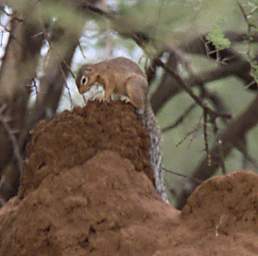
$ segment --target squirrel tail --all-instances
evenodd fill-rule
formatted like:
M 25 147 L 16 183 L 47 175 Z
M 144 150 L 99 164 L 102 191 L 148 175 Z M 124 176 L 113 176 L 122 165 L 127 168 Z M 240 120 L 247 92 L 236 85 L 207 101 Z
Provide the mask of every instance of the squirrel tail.
M 147 100 L 143 114 L 142 113 L 143 119 L 143 124 L 147 130 L 150 137 L 150 146 L 149 150 L 150 160 L 151 166 L 154 172 L 155 184 L 156 189 L 160 195 L 162 199 L 166 202 L 168 202 L 168 199 L 164 183 L 164 176 L 162 168 L 162 157 L 160 144 L 161 142 L 161 132 L 158 125 L 156 121 L 156 119 L 149 100 Z

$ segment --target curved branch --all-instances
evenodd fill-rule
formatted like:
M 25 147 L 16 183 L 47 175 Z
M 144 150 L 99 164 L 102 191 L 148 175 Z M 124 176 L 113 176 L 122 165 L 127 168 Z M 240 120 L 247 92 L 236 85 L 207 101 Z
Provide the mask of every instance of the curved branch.
M 231 115 L 227 113 L 221 113 L 208 107 L 200 98 L 193 93 L 193 92 L 184 81 L 176 72 L 163 62 L 159 59 L 156 59 L 156 63 L 157 65 L 162 67 L 171 75 L 175 78 L 177 82 L 191 97 L 205 112 L 211 116 L 211 118 L 221 117 L 224 118 L 231 118 Z
M 190 87 L 194 87 L 198 85 L 201 86 L 207 83 L 220 79 L 226 78 L 230 76 L 235 76 L 242 80 L 246 85 L 252 83 L 253 79 L 249 74 L 250 70 L 250 64 L 245 60 L 242 59 L 235 62 L 230 63 L 226 65 L 221 65 L 214 69 L 207 71 L 200 72 L 200 73 L 195 75 L 195 77 L 191 77 L 185 80 L 185 83 Z M 176 81 L 174 79 L 170 78 L 168 74 L 164 74 L 161 82 L 158 88 L 154 93 L 151 100 L 153 107 L 154 111 L 157 112 L 161 109 L 168 100 L 176 95 L 181 91 L 179 87 L 175 85 Z
M 219 135 L 217 141 L 221 141 L 223 143 L 214 145 L 210 151 L 210 155 L 212 163 L 210 166 L 208 163 L 208 158 L 206 157 L 202 160 L 192 174 L 192 177 L 202 180 L 205 180 L 214 175 L 220 165 L 220 158 L 221 154 L 225 157 L 227 157 L 233 148 L 238 146 L 246 135 L 252 128 L 258 124 L 258 94 L 253 102 L 249 106 L 245 112 L 244 112 L 237 118 L 232 121 L 221 135 Z M 188 183 L 180 194 L 177 200 L 177 204 L 178 208 L 182 208 L 185 204 L 188 197 L 196 186 L 193 182 L 189 180 Z

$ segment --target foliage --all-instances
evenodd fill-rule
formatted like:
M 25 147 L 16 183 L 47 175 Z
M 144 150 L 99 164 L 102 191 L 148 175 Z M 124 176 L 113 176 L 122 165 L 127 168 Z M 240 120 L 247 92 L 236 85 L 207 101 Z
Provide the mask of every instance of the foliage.
M 41 98 L 46 98 L 45 117 L 50 113 L 55 114 L 55 106 L 59 103 L 59 111 L 69 108 L 82 102 L 83 97 L 79 96 L 70 71 L 76 72 L 81 64 L 87 62 L 95 62 L 107 58 L 119 56 L 126 56 L 139 63 L 143 68 L 147 58 L 143 50 L 152 52 L 154 48 L 152 42 L 143 49 L 132 40 L 131 32 L 141 33 L 150 37 L 161 48 L 165 45 L 169 50 L 179 55 L 171 55 L 179 62 L 172 68 L 186 80 L 194 74 L 198 76 L 221 67 L 227 67 L 231 60 L 226 59 L 224 63 L 218 63 L 201 52 L 197 46 L 197 50 L 188 49 L 187 45 L 193 46 L 195 41 L 206 37 L 215 46 L 217 51 L 222 51 L 229 48 L 246 61 L 251 64 L 251 74 L 257 83 L 258 81 L 257 44 L 254 38 L 258 31 L 258 0 L 239 0 L 240 5 L 234 0 L 137 0 L 110 0 L 112 11 L 118 13 L 119 22 L 115 25 L 104 15 L 99 15 L 90 11 L 78 9 L 76 4 L 84 1 L 60 0 L 56 1 L 50 0 L 41 1 L 21 0 L 9 0 L 11 6 L 19 12 L 26 13 L 24 21 L 34 22 L 39 31 L 34 32 L 34 25 L 31 31 L 32 35 L 25 34 L 21 39 L 28 36 L 28 42 L 32 43 L 37 36 L 43 34 L 45 49 L 41 48 L 31 53 L 37 55 L 40 50 L 40 63 L 42 56 L 46 59 L 46 65 L 50 65 L 42 77 L 37 77 L 39 68 L 35 66 L 33 73 L 36 77 L 28 77 L 28 81 L 33 78 L 38 81 L 35 87 L 41 92 Z M 189 174 L 205 154 L 203 150 L 203 138 L 202 127 L 197 127 L 202 121 L 202 108 L 196 107 L 180 126 L 164 135 L 163 147 L 164 151 L 164 163 L 168 168 Z M 238 79 L 220 77 L 203 84 L 208 93 L 219 96 L 226 105 L 226 110 L 235 115 L 245 111 L 247 105 L 254 99 L 254 95 L 242 85 L 248 85 L 245 80 L 237 75 L 243 71 L 239 70 L 231 75 Z M 193 103 L 185 93 L 179 93 L 166 98 L 167 105 L 161 109 L 158 116 L 162 127 L 168 125 L 182 114 L 183 110 Z M 70 48 L 71 52 L 66 58 L 69 64 L 63 62 L 51 64 L 50 60 L 61 53 L 60 48 L 55 48 L 52 56 L 51 47 L 57 43 L 56 38 L 67 46 L 63 52 Z M 242 154 L 233 152 L 225 161 L 228 169 L 242 167 Z M 158 68 L 151 89 L 161 88 L 168 78 L 163 69 Z M 250 154 L 255 158 L 258 149 L 256 143 L 258 134 L 256 128 L 248 134 L 248 146 L 253 149 Z M 246 35 L 245 40 L 235 42 L 228 36 L 228 32 Z M 216 142 L 211 125 L 208 124 L 209 141 L 211 145 Z M 53 91 L 58 94 L 53 105 L 53 112 L 49 111 L 48 101 L 54 95 Z M 196 131 L 179 146 L 175 145 L 182 140 L 188 132 L 194 130 Z M 174 182 L 174 176 L 167 181 L 175 187 L 183 185 Z M 227 128 L 227 123 L 218 122 L 220 131 Z M 42 84 L 49 87 L 49 97 L 41 87 Z M 166 52 L 161 58 L 166 62 L 170 53 Z M 60 71 L 60 67 L 69 67 L 65 73 Z M 171 81 L 168 92 L 175 89 Z M 47 36 L 50 32 L 54 34 L 54 39 Z M 193 90 L 196 95 L 202 90 Z M 63 86 L 65 86 L 63 97 L 61 97 Z M 202 100 L 211 105 L 208 99 Z M 30 106 L 33 110 L 35 100 Z M 24 85 L 19 81 L 20 88 Z M 38 5 L 30 6 L 32 2 Z M 49 76 L 44 81 L 44 75 Z M 73 44 L 69 41 L 73 37 Z M 35 63 L 39 60 L 35 56 Z M 63 37 L 64 30 L 67 36 Z M 200 85 L 199 80 L 195 85 Z M 243 77 L 250 75 L 245 73 Z M 29 44 L 25 44 L 30 49 Z M 5 33 L 9 34 L 8 29 Z M 9 62 L 14 63 L 13 59 Z
M 207 38 L 210 42 L 212 42 L 218 51 L 223 49 L 228 48 L 230 47 L 231 43 L 229 39 L 225 37 L 225 35 L 223 31 L 219 25 L 217 25 L 208 33 Z

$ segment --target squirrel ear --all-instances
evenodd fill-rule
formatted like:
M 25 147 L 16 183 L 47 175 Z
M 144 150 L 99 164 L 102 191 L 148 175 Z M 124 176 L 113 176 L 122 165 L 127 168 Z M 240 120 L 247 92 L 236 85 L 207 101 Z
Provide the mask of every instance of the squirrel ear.
M 88 66 L 86 67 L 85 68 L 85 72 L 87 73 L 91 73 L 93 71 L 93 67 Z

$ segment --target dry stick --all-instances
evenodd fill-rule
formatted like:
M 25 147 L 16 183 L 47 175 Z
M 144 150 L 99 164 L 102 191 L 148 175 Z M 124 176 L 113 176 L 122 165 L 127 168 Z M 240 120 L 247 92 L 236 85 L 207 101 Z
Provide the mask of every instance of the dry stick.
M 205 88 L 203 81 L 196 76 L 187 60 L 186 60 L 180 50 L 174 49 L 174 52 L 177 53 L 178 58 L 179 58 L 184 65 L 190 75 L 191 79 L 192 79 L 198 83 L 200 91 L 201 91 L 201 98 L 207 98 L 212 101 L 212 103 L 216 106 L 218 102 L 215 102 L 219 100 L 215 98 L 215 99 L 210 96 L 212 96 Z M 207 128 L 208 116 L 206 111 L 204 109 L 203 114 L 204 118 L 203 127 L 204 139 L 205 149 L 207 156 L 209 165 L 211 165 L 211 157 L 209 153 L 208 137 Z M 167 127 L 170 129 L 175 127 L 180 124 L 189 112 L 191 112 L 192 108 L 191 107 L 185 111 L 187 112 L 183 114 L 177 121 L 174 125 Z M 211 120 L 216 121 L 216 117 L 212 117 Z
M 205 151 L 207 155 L 208 161 L 208 166 L 212 165 L 211 164 L 211 156 L 209 152 L 208 136 L 207 129 L 207 121 L 208 123 L 207 117 L 208 119 L 207 114 L 207 113 L 204 109 L 203 114 L 203 133 L 204 139 Z
M 237 147 L 242 137 L 250 130 L 258 124 L 258 94 L 255 99 L 250 104 L 245 111 L 232 121 L 224 131 L 220 134 L 219 138 L 223 144 L 223 149 L 221 149 L 220 145 L 215 145 L 210 149 L 210 153 L 213 159 L 216 159 L 220 153 L 220 149 L 225 159 L 231 151 L 233 147 Z M 214 160 L 212 166 L 207 166 L 207 158 L 203 158 L 193 172 L 192 175 L 194 177 L 203 180 L 205 180 L 210 177 L 216 172 L 219 165 Z M 187 198 L 190 194 L 192 190 L 188 191 L 185 190 L 181 192 L 176 205 L 180 208 L 185 204 Z M 192 189 L 196 188 L 192 185 Z M 188 185 L 191 186 L 191 184 Z
M 219 117 L 229 119 L 231 118 L 231 114 L 227 113 L 221 113 L 210 108 L 203 102 L 201 98 L 194 94 L 190 87 L 186 84 L 184 80 L 170 67 L 159 58 L 154 59 L 156 65 L 161 67 L 168 72 L 168 74 L 172 76 L 178 83 L 198 105 L 213 119 Z M 194 79 L 197 82 L 199 82 L 199 78 L 198 80 L 195 76 Z
M 182 123 L 185 119 L 193 110 L 196 106 L 195 102 L 194 104 L 193 102 L 183 113 L 182 115 L 177 118 L 175 122 L 163 128 L 162 131 L 164 133 L 169 131 L 175 128 Z
M 197 183 L 198 184 L 202 183 L 203 181 L 197 178 L 196 178 L 189 176 L 185 175 L 181 173 L 170 170 L 164 167 L 162 167 L 163 170 L 168 173 L 181 177 L 192 180 L 193 181 Z
M 82 46 L 81 45 L 80 40 L 78 40 L 78 46 L 81 53 L 84 59 L 86 59 L 86 55 L 85 54 Z
M 231 76 L 236 76 L 240 78 L 241 80 L 245 80 L 246 82 L 246 77 L 241 77 L 241 74 L 249 74 L 250 66 L 248 62 L 247 61 L 239 60 L 239 61 L 231 63 L 225 66 L 220 66 L 214 69 L 207 71 L 201 72 L 196 75 L 199 79 L 199 83 L 193 78 L 191 77 L 185 80 L 185 84 L 192 88 L 192 87 L 196 87 L 198 83 L 207 84 L 205 83 L 211 82 L 215 80 L 222 79 Z M 162 94 L 162 92 L 158 94 L 154 92 L 154 97 L 159 97 L 162 99 L 156 103 L 155 102 L 154 107 L 157 111 L 166 103 L 169 98 L 178 94 L 180 90 L 171 90 L 169 91 L 164 88 L 169 87 L 168 83 L 165 84 L 166 87 L 163 87 L 163 91 L 166 92 Z M 249 79 L 248 76 L 247 79 Z M 209 85 L 212 86 L 212 84 Z
M 177 55 L 178 58 L 185 67 L 190 76 L 190 79 L 194 80 L 200 91 L 200 97 L 203 101 L 204 98 L 206 98 L 212 102 L 215 106 L 215 108 L 217 104 L 215 103 L 219 101 L 219 98 L 214 96 L 214 93 L 213 95 L 206 89 L 205 84 L 200 77 L 196 75 L 191 66 L 189 62 L 184 56 L 180 49 L 174 49 L 174 51 Z M 189 86 L 187 87 L 192 87 L 186 82 L 185 83 Z M 221 106 L 223 105 L 221 104 L 220 104 Z
M 72 70 L 69 64 L 64 60 L 63 59 L 63 63 L 72 76 L 74 80 L 76 79 L 76 75 L 75 74 Z M 68 91 L 69 96 L 71 104 L 71 109 L 74 105 L 72 100 L 72 96 L 70 91 L 66 82 L 65 83 L 66 87 Z M 82 95 L 83 100 L 85 105 L 87 104 L 87 101 L 85 95 Z M 65 75 L 65 73 L 63 69 L 62 68 L 61 66 L 62 72 L 62 74 Z
M 236 58 L 227 65 L 221 65 L 214 69 L 197 74 L 198 79 L 199 77 L 200 82 L 205 83 L 224 78 L 230 76 L 236 76 L 250 86 L 253 83 L 255 83 L 253 79 L 249 74 L 250 69 L 250 65 L 248 61 L 244 60 L 242 56 L 238 54 L 234 51 L 230 50 L 230 51 L 223 53 L 232 57 Z M 157 90 L 153 95 L 152 100 L 154 108 L 156 112 L 160 109 L 171 96 L 174 96 L 181 91 L 176 89 L 170 90 L 168 89 L 170 85 L 169 80 L 163 85 L 161 85 L 161 90 Z M 180 50 L 184 51 L 186 53 L 195 54 L 199 54 L 203 55 L 205 52 L 202 41 L 199 36 L 188 42 L 184 43 L 180 46 Z M 246 36 L 242 34 L 237 34 L 229 37 L 234 41 L 241 42 L 246 39 Z M 184 81 L 190 87 L 196 86 L 199 82 L 192 78 L 189 78 Z M 254 36 L 258 41 L 258 32 Z M 205 35 L 201 36 L 204 37 Z
M 14 152 L 14 155 L 16 159 L 20 175 L 22 175 L 23 171 L 22 159 L 19 148 L 19 145 L 15 136 L 14 137 L 14 133 L 8 123 L 10 121 L 7 117 L 3 116 L 3 112 L 4 112 L 7 106 L 6 105 L 2 105 L 0 108 L 0 122 L 7 133 L 10 140 L 12 144 Z
M 198 131 L 200 127 L 200 123 L 202 118 L 202 115 L 198 122 L 195 128 L 187 132 L 185 136 L 176 144 L 176 147 L 180 146 L 190 135 L 193 135 L 193 136 L 190 141 L 190 143 L 192 143 L 194 135 L 194 133 L 195 135 Z
M 192 80 L 198 81 L 200 92 L 201 90 L 201 98 L 205 98 L 205 97 L 212 101 L 215 106 L 216 104 L 216 103 L 215 99 L 210 96 L 212 96 L 205 88 L 204 84 L 194 73 L 189 63 L 185 60 L 183 55 L 178 51 L 175 50 L 175 52 L 178 52 L 178 56 L 181 60 L 184 65 L 188 71 L 190 75 Z M 205 150 L 209 161 L 208 162 L 210 166 L 211 164 L 211 157 L 209 153 L 208 136 L 207 130 L 207 126 L 208 118 L 207 113 L 204 109 L 203 113 L 204 117 L 203 130 L 204 136 Z M 173 126 L 169 126 L 168 128 L 173 128 L 175 127 L 183 121 L 183 119 L 185 116 L 186 115 L 182 115 Z M 185 114 L 187 115 L 192 109 L 192 104 L 189 109 L 187 109 Z M 212 118 L 213 122 L 213 124 L 216 120 L 216 118 Z M 196 104 L 193 104 L 193 108 L 195 105 Z
M 191 97 L 199 106 L 211 116 L 211 118 L 221 117 L 224 118 L 229 119 L 231 118 L 231 114 L 227 113 L 221 113 L 214 110 L 210 108 L 197 96 L 193 93 L 193 92 L 179 75 L 161 60 L 159 59 L 157 60 L 156 61 L 157 65 L 160 66 L 169 73 L 172 77 L 176 79 L 178 83 Z
M 64 84 L 68 92 L 68 96 L 70 101 L 70 105 L 71 109 L 75 106 L 74 105 L 72 98 L 71 92 L 68 85 L 66 81 L 66 77 L 65 72 L 60 64 L 60 70 L 62 75 L 64 79 Z

